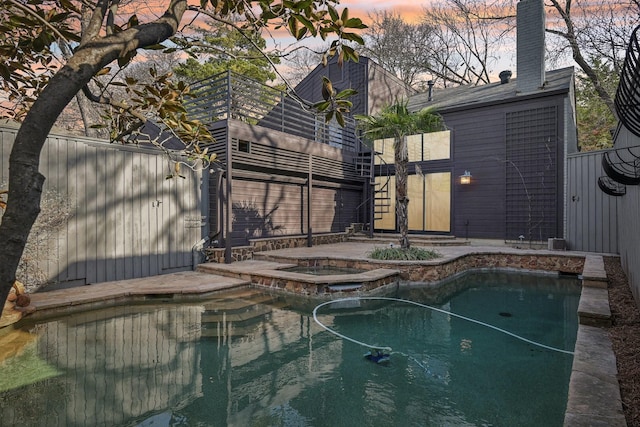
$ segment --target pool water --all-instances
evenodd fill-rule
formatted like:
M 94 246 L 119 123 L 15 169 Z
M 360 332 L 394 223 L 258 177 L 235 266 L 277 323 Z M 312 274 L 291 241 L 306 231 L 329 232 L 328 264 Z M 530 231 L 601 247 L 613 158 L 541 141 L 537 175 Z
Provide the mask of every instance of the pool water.
M 341 301 L 318 309 L 318 319 L 336 331 L 357 340 L 392 347 L 391 361 L 383 366 L 364 359 L 366 348 L 327 332 L 314 321 L 311 312 L 318 302 L 243 288 L 203 302 L 119 307 L 78 314 L 33 325 L 0 337 L 1 348 L 12 342 L 13 352 L 0 352 L 0 425 L 43 426 L 95 425 L 100 426 L 453 426 L 562 426 L 573 356 L 537 347 L 478 324 L 406 303 L 394 301 Z M 550 346 L 573 351 L 576 336 L 579 287 L 576 280 L 514 274 L 469 274 L 446 285 L 454 295 L 447 300 L 422 287 L 402 288 L 391 296 L 419 302 L 479 320 Z

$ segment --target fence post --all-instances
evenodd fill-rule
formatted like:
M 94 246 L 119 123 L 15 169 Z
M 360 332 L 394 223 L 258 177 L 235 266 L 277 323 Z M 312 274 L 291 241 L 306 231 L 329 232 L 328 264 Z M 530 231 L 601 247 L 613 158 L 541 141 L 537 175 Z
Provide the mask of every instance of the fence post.
M 313 178 L 313 157 L 310 153 L 308 156 L 308 174 L 307 183 L 308 187 L 307 194 L 307 221 L 308 225 L 307 232 L 307 246 L 312 248 L 313 244 L 313 237 L 312 224 L 313 220 L 312 207 Z
M 232 110 L 232 87 L 231 74 L 231 70 L 227 70 L 227 118 L 228 120 L 232 118 L 231 114 Z
M 285 94 L 282 90 L 280 93 L 281 99 L 281 131 L 285 133 L 285 101 L 286 99 Z

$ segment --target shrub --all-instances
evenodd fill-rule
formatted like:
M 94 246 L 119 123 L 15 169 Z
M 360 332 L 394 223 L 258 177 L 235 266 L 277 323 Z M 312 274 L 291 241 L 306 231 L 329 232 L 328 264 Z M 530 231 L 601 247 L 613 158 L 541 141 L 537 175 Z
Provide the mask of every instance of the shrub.
M 403 249 L 399 247 L 375 247 L 369 254 L 369 258 L 380 260 L 402 260 L 406 261 L 419 260 L 433 260 L 442 256 L 436 251 L 418 247 L 411 247 L 408 249 Z

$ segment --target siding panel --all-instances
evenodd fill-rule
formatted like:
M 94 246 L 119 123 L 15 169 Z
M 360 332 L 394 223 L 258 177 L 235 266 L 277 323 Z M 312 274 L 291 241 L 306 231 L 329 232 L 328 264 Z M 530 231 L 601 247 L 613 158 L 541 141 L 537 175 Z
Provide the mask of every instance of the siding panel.
M 445 116 L 445 122 L 452 132 L 455 165 L 452 173 L 454 182 L 453 189 L 454 216 L 455 220 L 451 232 L 456 235 L 477 238 L 505 238 L 505 159 L 505 117 L 503 111 L 485 110 L 472 113 L 457 113 Z M 467 170 L 474 176 L 470 185 L 459 185 L 457 178 Z
M 567 234 L 566 239 L 569 249 L 574 250 L 594 252 L 617 253 L 618 249 L 617 218 L 618 206 L 623 198 L 608 196 L 598 188 L 597 179 L 605 174 L 601 166 L 602 151 L 598 151 L 569 155 L 567 161 L 568 184 L 567 205 Z
M 73 205 L 73 215 L 43 250 L 52 255 L 48 260 L 40 260 L 38 266 L 47 276 L 50 283 L 48 289 L 155 275 L 167 271 L 191 269 L 191 247 L 202 238 L 203 231 L 197 222 L 186 221 L 186 218 L 201 218 L 200 173 L 186 169 L 182 173 L 187 179 L 164 180 L 167 166 L 165 157 L 155 150 L 112 144 L 97 140 L 52 134 L 45 144 L 41 159 L 41 170 L 46 177 L 45 192 L 54 189 L 64 195 Z M 8 182 L 9 153 L 15 137 L 16 129 L 10 125 L 0 127 L 0 149 L 1 173 L 5 186 Z
M 301 220 L 304 204 L 302 186 L 298 184 L 248 179 L 236 179 L 233 184 L 232 205 L 233 203 L 232 238 L 233 245 L 246 245 L 249 238 L 265 237 L 281 235 L 301 234 L 307 231 L 302 229 Z
M 448 129 L 452 132 L 453 165 L 451 170 L 453 179 L 453 215 L 452 234 L 474 238 L 507 239 L 507 198 L 506 191 L 507 173 L 511 166 L 506 150 L 506 114 L 515 112 L 552 107 L 557 109 L 557 124 L 564 115 L 562 96 L 540 99 L 525 100 L 514 103 L 497 104 L 489 107 L 459 111 L 441 111 Z M 557 223 L 555 236 L 543 236 L 544 241 L 548 237 L 556 237 L 563 234 L 562 225 L 563 212 L 562 199 L 564 184 L 562 177 L 563 152 L 560 148 L 565 141 L 558 140 L 551 149 L 557 157 L 554 168 L 556 178 L 553 191 L 556 198 L 554 211 L 543 214 L 556 218 Z M 457 178 L 467 170 L 471 172 L 473 178 L 471 185 L 460 185 Z M 557 135 L 564 135 L 564 128 L 558 123 Z M 512 213 L 517 217 L 527 210 L 522 206 L 520 211 Z
M 635 298 L 636 303 L 640 308 L 640 244 L 638 243 L 640 236 L 640 221 L 638 221 L 638 217 L 640 210 L 640 186 L 627 186 L 627 194 L 619 198 L 617 215 L 619 227 L 619 244 L 621 260 L 623 266 L 627 274 L 631 288 Z M 640 147 L 640 137 L 634 135 L 622 126 L 615 142 L 615 149 L 626 147 Z

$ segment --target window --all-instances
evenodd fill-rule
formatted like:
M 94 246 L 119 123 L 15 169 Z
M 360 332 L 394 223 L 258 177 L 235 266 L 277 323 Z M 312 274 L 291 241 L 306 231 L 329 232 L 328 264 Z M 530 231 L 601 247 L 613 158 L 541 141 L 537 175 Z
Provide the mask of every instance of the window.
M 409 173 L 407 190 L 410 201 L 408 208 L 409 229 L 413 231 L 436 232 L 451 232 L 451 172 L 444 171 L 451 156 L 450 130 L 430 133 L 411 135 L 407 137 L 407 146 L 409 163 L 408 168 Z M 376 188 L 376 205 L 374 209 L 375 222 L 373 227 L 384 230 L 396 230 L 395 205 L 395 176 L 385 176 L 393 169 L 381 167 L 381 176 L 375 176 Z M 394 138 L 387 138 L 374 141 L 374 149 L 377 153 L 375 160 L 376 165 L 394 164 Z M 430 172 L 430 166 L 436 164 L 441 172 Z
M 243 140 L 239 140 L 238 143 L 238 151 L 241 152 L 250 153 L 250 148 L 251 144 L 250 141 Z
M 376 165 L 387 164 L 394 164 L 394 138 L 386 138 L 388 139 L 374 140 L 374 149 L 377 155 L 374 160 Z
M 422 161 L 449 159 L 450 157 L 450 131 L 442 131 L 440 132 L 435 132 L 422 135 L 423 139 L 422 146 Z
M 440 172 L 423 175 L 409 175 L 408 180 L 408 196 L 410 200 L 408 207 L 408 223 L 410 231 L 451 232 L 451 172 Z M 396 230 L 395 197 L 395 177 L 375 177 L 377 195 L 376 196 L 375 219 L 374 228 L 381 230 Z
M 439 132 L 427 133 L 407 136 L 407 145 L 409 162 L 416 162 L 436 160 L 445 160 L 450 158 L 450 131 L 443 131 Z M 374 141 L 374 148 L 378 155 L 376 159 L 376 164 L 394 164 L 394 138 L 389 138 Z

